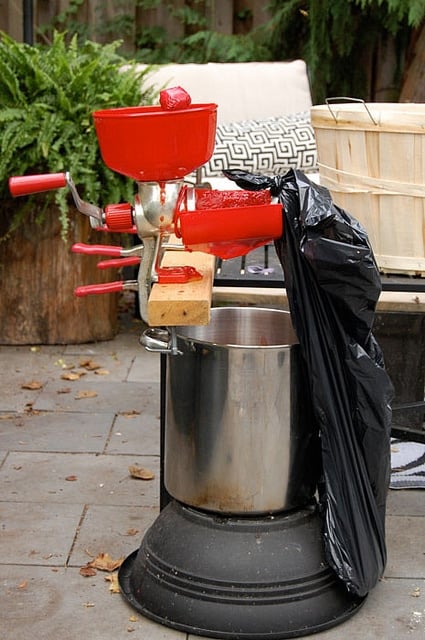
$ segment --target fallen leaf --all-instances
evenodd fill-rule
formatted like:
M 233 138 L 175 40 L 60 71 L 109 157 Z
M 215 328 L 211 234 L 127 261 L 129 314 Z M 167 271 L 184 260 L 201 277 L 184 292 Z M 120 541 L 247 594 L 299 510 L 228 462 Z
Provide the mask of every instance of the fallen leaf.
M 96 575 L 97 573 L 96 569 L 90 566 L 89 562 L 88 564 L 80 568 L 79 573 L 81 576 L 86 577 L 91 577 Z
M 42 388 L 43 388 L 43 384 L 40 382 L 34 380 L 27 383 L 22 384 L 21 387 L 22 389 L 33 390 L 38 390 Z
M 73 369 L 75 365 L 71 363 L 69 364 L 68 364 L 61 358 L 54 363 L 55 365 L 60 367 L 63 369 Z
M 120 415 L 125 416 L 123 417 L 128 418 L 140 415 L 140 411 L 134 410 L 130 410 L 132 411 L 120 412 Z
M 95 604 L 90 602 L 85 602 L 83 606 L 87 608 L 91 608 L 95 607 Z
M 93 390 L 80 390 L 74 397 L 74 399 L 84 399 L 97 397 L 97 392 Z
M 97 363 L 90 359 L 85 359 L 87 360 L 81 360 L 80 362 L 80 366 L 90 371 L 93 371 L 101 368 L 101 365 Z
M 112 593 L 120 593 L 120 588 L 118 580 L 118 573 L 116 572 L 110 575 L 105 577 L 105 581 L 107 581 L 110 583 L 109 587 L 109 591 Z
M 79 478 L 75 475 L 70 475 L 64 478 L 66 479 L 64 480 L 72 482 L 74 481 L 77 481 L 78 479 Z
M 23 469 L 22 468 L 22 465 L 13 465 L 13 469 L 18 471 L 19 470 Z
M 135 478 L 148 481 L 148 480 L 152 480 L 155 478 L 155 474 L 151 471 L 147 469 L 140 467 L 136 465 L 130 465 L 128 468 L 130 475 L 134 478 Z
M 26 589 L 28 585 L 28 581 L 27 580 L 23 580 L 17 587 L 17 589 L 21 590 L 25 590 Z
M 36 352 L 40 351 L 40 347 L 36 346 L 32 346 L 31 348 L 30 346 L 30 351 L 32 352 Z
M 100 553 L 95 559 L 89 562 L 87 566 L 90 566 L 99 570 L 105 571 L 112 572 L 119 568 L 124 560 L 124 555 L 120 558 L 115 560 L 107 553 Z
M 57 390 L 57 394 L 67 394 L 71 392 L 71 389 L 69 387 L 65 387 Z
M 410 593 L 411 597 L 420 597 L 421 593 L 421 591 L 419 587 L 417 587 Z
M 138 620 L 137 616 L 133 615 L 131 617 L 130 615 L 129 621 L 132 622 L 137 622 Z
M 139 530 L 134 528 L 131 528 L 127 530 L 126 535 L 130 536 L 134 536 L 138 534 L 139 532 Z
M 96 369 L 94 372 L 96 375 L 100 375 L 105 376 L 110 374 L 110 371 L 106 369 L 102 368 L 98 368 L 100 369 Z
M 85 375 L 85 372 L 81 372 L 69 371 L 71 372 L 64 373 L 61 375 L 61 379 L 70 381 L 74 381 L 78 380 L 83 376 Z

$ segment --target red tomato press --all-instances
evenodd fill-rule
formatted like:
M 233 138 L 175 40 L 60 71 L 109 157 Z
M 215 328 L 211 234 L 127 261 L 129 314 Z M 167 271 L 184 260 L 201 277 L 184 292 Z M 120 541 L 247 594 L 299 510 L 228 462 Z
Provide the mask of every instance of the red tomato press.
M 79 211 L 90 217 L 92 227 L 107 231 L 136 234 L 143 243 L 131 249 L 103 246 L 74 245 L 73 252 L 104 255 L 121 258 L 117 266 L 140 263 L 137 281 L 122 281 L 78 287 L 75 293 L 79 296 L 131 289 L 138 290 L 141 317 L 147 322 L 147 303 L 153 283 L 183 283 L 203 277 L 192 267 L 160 267 L 164 247 L 203 251 L 225 259 L 239 256 L 282 235 L 282 206 L 271 203 L 270 192 L 227 191 L 209 190 L 188 184 L 185 178 L 208 161 L 213 153 L 215 141 L 217 104 L 191 104 L 189 95 L 180 87 L 161 92 L 161 105 L 108 109 L 95 112 L 93 118 L 103 160 L 109 168 L 136 181 L 137 189 L 134 203 L 108 204 L 103 208 L 84 202 L 80 197 L 69 173 L 62 173 L 13 177 L 9 181 L 11 195 L 20 196 L 68 186 Z M 172 234 L 182 241 L 171 247 L 169 240 Z
M 289 311 L 274 309 L 218 307 L 211 309 L 210 323 L 154 328 L 149 326 L 141 339 L 147 349 L 161 353 L 161 508 L 158 518 L 146 533 L 139 549 L 126 558 L 119 571 L 121 593 L 135 609 L 153 620 L 186 633 L 219 638 L 256 640 L 290 638 L 321 631 L 347 620 L 361 605 L 364 598 L 351 594 L 337 578 L 326 561 L 322 536 L 322 522 L 315 496 L 321 471 L 319 436 L 312 409 L 304 361 Z M 165 248 L 205 252 L 224 259 L 236 257 L 283 235 L 283 205 L 272 202 L 270 191 L 214 190 L 189 183 L 187 177 L 210 159 L 215 143 L 217 105 L 191 103 L 187 93 L 178 88 L 161 93 L 161 105 L 104 110 L 93 113 L 102 158 L 108 167 L 136 181 L 137 191 L 133 203 L 114 203 L 102 208 L 82 201 L 69 173 L 10 178 L 11 194 L 22 195 L 68 186 L 79 211 L 88 216 L 95 229 L 134 234 L 141 242 L 131 248 L 78 244 L 72 250 L 78 253 L 110 256 L 106 266 L 139 265 L 137 279 L 82 286 L 75 291 L 78 296 L 130 289 L 138 291 L 141 317 L 148 323 L 148 302 L 154 282 L 186 284 L 203 277 L 193 266 L 161 266 Z

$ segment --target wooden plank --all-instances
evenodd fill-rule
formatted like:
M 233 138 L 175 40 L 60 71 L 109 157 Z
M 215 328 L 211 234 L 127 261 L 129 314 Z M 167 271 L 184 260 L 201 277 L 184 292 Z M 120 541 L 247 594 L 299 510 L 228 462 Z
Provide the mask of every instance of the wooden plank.
M 154 284 L 148 302 L 148 322 L 149 326 L 207 325 L 210 320 L 210 311 L 212 299 L 212 287 L 215 263 L 214 256 L 199 252 L 173 251 L 166 251 L 161 266 L 179 266 L 190 265 L 197 269 L 203 276 L 201 280 L 194 281 L 183 284 Z

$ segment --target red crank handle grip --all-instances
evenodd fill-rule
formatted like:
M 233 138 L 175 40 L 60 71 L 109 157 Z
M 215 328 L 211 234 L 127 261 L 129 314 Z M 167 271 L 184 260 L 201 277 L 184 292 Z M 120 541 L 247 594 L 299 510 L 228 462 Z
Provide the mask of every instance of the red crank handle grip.
M 121 292 L 124 287 L 124 281 L 116 281 L 114 282 L 104 283 L 100 284 L 84 285 L 78 287 L 74 290 L 74 294 L 78 297 L 82 297 L 93 294 L 101 294 L 106 293 Z
M 9 179 L 9 189 L 13 197 L 19 196 L 28 195 L 35 193 L 47 191 L 67 186 L 66 173 L 56 173 L 52 174 L 41 174 L 21 176 L 14 176 Z
M 120 257 L 122 253 L 122 249 L 120 246 L 108 245 L 91 245 L 83 243 L 75 243 L 72 247 L 72 252 L 84 254 L 89 255 L 98 255 L 113 256 Z

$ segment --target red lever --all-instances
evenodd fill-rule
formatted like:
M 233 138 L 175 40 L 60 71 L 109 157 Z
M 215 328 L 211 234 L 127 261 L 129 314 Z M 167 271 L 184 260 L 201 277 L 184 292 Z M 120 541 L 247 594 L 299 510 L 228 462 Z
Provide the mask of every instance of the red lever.
M 11 177 L 9 180 L 9 188 L 13 197 L 20 196 L 56 189 L 67 186 L 66 173 L 55 173 L 53 174 L 44 174 L 20 176 Z
M 74 294 L 78 297 L 82 297 L 93 294 L 101 294 L 106 293 L 119 292 L 124 289 L 124 281 L 116 281 L 114 282 L 104 283 L 100 284 L 84 285 L 78 287 L 74 290 Z
M 113 267 L 115 268 L 119 268 L 127 266 L 131 266 L 140 264 L 140 257 L 135 256 L 133 257 L 128 257 L 124 258 L 107 260 L 98 262 L 97 267 L 100 269 L 105 269 Z
M 75 243 L 72 247 L 72 252 L 84 254 L 89 255 L 96 255 L 115 256 L 119 257 L 122 253 L 122 249 L 120 246 L 110 245 L 91 245 L 83 243 Z

